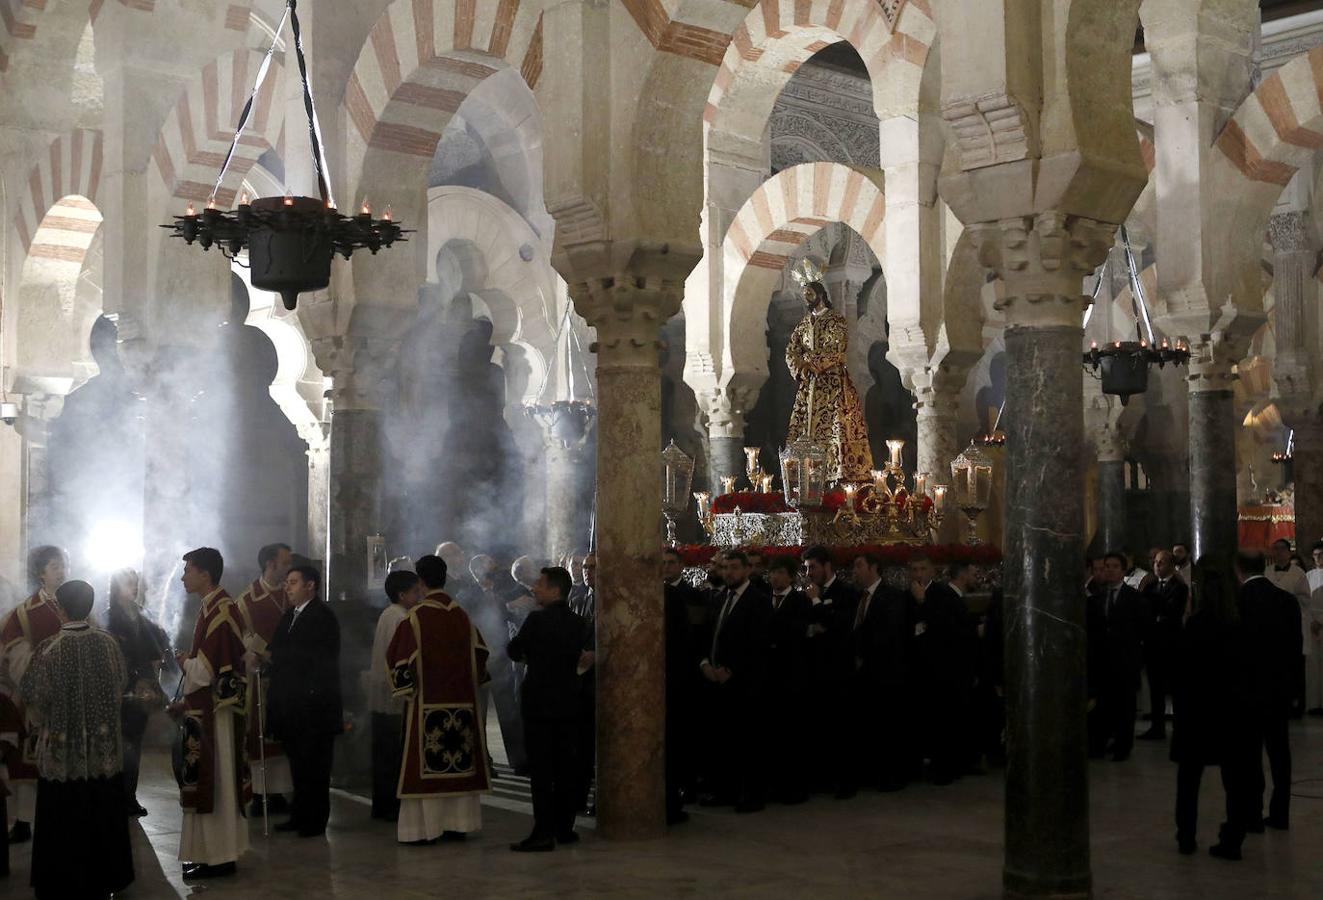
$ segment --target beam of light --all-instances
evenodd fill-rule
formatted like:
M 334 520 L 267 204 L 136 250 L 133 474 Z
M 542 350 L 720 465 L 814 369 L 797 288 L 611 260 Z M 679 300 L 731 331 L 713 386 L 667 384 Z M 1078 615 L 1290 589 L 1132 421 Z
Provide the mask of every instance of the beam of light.
M 91 568 L 99 573 L 108 573 L 123 567 L 140 567 L 145 553 L 140 529 L 122 521 L 107 520 L 96 523 L 83 547 L 83 557 Z

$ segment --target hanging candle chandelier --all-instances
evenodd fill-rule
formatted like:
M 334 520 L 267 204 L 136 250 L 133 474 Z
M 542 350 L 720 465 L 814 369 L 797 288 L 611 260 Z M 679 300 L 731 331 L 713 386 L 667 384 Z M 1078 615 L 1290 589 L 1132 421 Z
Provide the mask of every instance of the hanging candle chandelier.
M 1118 396 L 1124 406 L 1131 395 L 1147 391 L 1149 367 L 1155 363 L 1160 369 L 1167 364 L 1182 365 L 1187 364 L 1190 356 L 1188 347 L 1179 340 L 1174 346 L 1164 337 L 1160 341 L 1156 339 L 1149 314 L 1142 284 L 1138 276 L 1137 268 L 1126 230 L 1122 225 L 1121 232 L 1129 278 L 1136 329 L 1136 341 L 1115 341 L 1100 347 L 1097 341 L 1092 341 L 1090 350 L 1084 354 L 1083 361 L 1096 373 L 1100 373 L 1103 393 Z
M 309 81 L 295 0 L 287 0 L 286 11 L 259 70 L 253 89 L 241 113 L 234 137 L 205 208 L 199 213 L 191 202 L 185 214 L 162 226 L 189 245 L 198 244 L 206 252 L 214 245 L 232 262 L 246 249 L 253 287 L 279 293 L 286 309 L 295 309 L 298 293 L 323 289 L 329 285 L 332 256 L 337 253 L 347 260 L 355 250 L 366 249 L 373 253 L 404 239 L 408 231 L 392 220 L 389 206 L 375 219 L 366 200 L 356 215 L 344 216 L 338 211 L 325 173 L 325 153 Z M 224 178 L 249 120 L 286 20 L 290 23 L 301 81 L 320 199 L 300 196 L 266 197 L 249 201 L 245 192 L 234 211 L 217 208 L 217 198 Z

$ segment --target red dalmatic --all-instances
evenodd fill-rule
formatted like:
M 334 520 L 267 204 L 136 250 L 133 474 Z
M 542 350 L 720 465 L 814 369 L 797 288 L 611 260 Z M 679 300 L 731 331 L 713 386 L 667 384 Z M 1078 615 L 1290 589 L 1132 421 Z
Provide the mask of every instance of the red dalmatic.
M 246 644 L 259 655 L 268 654 L 270 645 L 286 608 L 286 596 L 283 588 L 268 589 L 259 577 L 236 601 Z M 246 699 L 247 725 L 246 745 L 250 760 L 261 758 L 262 749 L 259 745 L 259 707 L 257 693 L 258 679 L 248 678 Z M 265 714 L 269 685 L 264 678 L 261 683 L 262 734 L 267 735 Z M 283 755 L 282 746 L 268 737 L 265 741 L 265 759 Z
M 19 698 L 19 681 L 23 673 L 14 671 L 13 653 L 20 641 L 26 641 L 28 653 L 34 653 L 40 644 L 57 633 L 66 620 L 63 611 L 53 599 L 38 591 L 13 610 L 0 626 L 0 653 L 5 656 L 14 692 L 12 698 L 0 694 L 0 732 L 15 732 L 18 736 L 18 749 L 7 749 L 4 758 L 11 782 L 37 781 L 38 775 L 36 755 L 38 734 L 27 727 L 25 712 Z
M 394 696 L 407 698 L 404 754 L 397 793 L 400 798 L 421 798 L 489 791 L 491 783 L 478 697 L 478 685 L 487 679 L 487 646 L 466 613 L 443 591 L 432 591 L 399 625 L 388 649 L 386 662 Z

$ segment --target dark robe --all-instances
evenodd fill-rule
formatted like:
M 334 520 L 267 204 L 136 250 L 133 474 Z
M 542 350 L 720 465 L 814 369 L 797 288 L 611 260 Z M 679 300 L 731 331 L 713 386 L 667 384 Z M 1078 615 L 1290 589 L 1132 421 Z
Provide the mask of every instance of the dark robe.
M 769 627 L 770 648 L 769 653 L 767 699 L 768 714 L 779 717 L 795 709 L 808 710 L 812 693 L 812 675 L 808 654 L 808 630 L 813 614 L 813 603 L 803 590 L 791 589 L 782 598 L 772 594 Z M 793 803 L 807 799 L 811 772 L 801 759 L 802 747 L 791 741 L 783 741 L 771 746 L 769 766 L 770 788 L 773 799 Z

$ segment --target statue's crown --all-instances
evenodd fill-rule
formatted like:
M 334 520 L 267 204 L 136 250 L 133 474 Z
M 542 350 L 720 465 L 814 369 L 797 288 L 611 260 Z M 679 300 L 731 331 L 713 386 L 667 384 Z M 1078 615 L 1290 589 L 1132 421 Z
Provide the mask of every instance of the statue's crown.
M 791 271 L 792 278 L 801 286 L 814 282 L 821 282 L 823 278 L 823 271 L 822 262 L 813 256 L 806 256 L 795 264 Z

